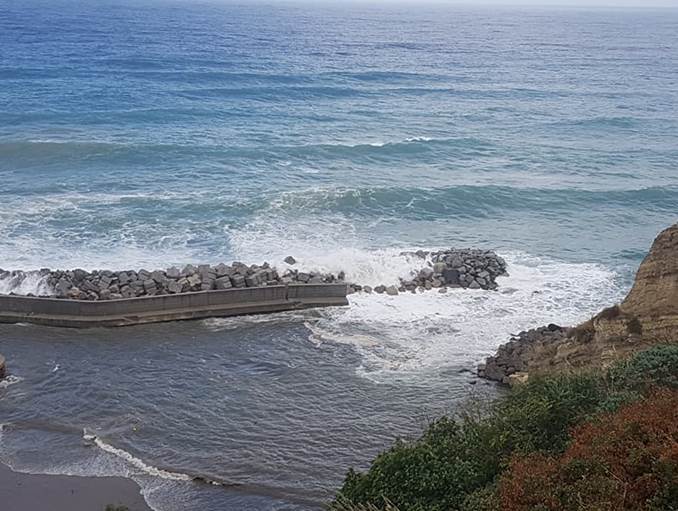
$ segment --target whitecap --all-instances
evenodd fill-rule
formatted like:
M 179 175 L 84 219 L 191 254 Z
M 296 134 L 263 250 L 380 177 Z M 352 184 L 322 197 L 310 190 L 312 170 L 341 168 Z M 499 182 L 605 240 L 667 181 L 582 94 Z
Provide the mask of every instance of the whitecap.
M 130 466 L 140 471 L 144 474 L 149 475 L 163 479 L 177 481 L 190 481 L 194 478 L 186 474 L 164 470 L 148 464 L 139 458 L 124 450 L 116 447 L 104 441 L 94 434 L 85 429 L 83 432 L 83 440 L 89 443 L 92 443 L 105 452 L 123 460 Z
M 26 272 L 20 271 L 16 271 L 8 274 L 0 278 L 0 294 L 7 294 L 14 293 L 20 295 L 32 294 L 38 296 L 48 296 L 53 294 L 53 290 L 49 284 L 46 276 L 36 271 L 30 271 Z
M 11 386 L 21 382 L 25 380 L 21 377 L 13 375 L 8 375 L 8 376 L 1 380 L 0 381 L 0 389 L 5 389 Z M 3 427 L 6 425 L 2 425 Z

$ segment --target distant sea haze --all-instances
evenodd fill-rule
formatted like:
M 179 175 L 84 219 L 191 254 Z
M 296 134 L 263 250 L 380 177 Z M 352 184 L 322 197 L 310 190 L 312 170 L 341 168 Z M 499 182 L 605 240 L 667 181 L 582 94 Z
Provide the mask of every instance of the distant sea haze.
M 510 265 L 498 291 L 405 294 L 397 297 L 352 295 L 350 308 L 232 320 L 213 320 L 93 332 L 54 331 L 25 325 L 0 326 L 0 352 L 10 360 L 13 377 L 0 387 L 0 460 L 28 472 L 132 475 L 139 482 L 150 505 L 159 511 L 245 509 L 318 510 L 330 499 L 349 467 L 363 468 L 398 435 L 415 435 L 430 418 L 453 409 L 474 389 L 485 397 L 498 391 L 466 373 L 514 332 L 548 323 L 574 324 L 622 297 L 655 234 L 678 219 L 678 14 L 672 10 L 477 8 L 456 6 L 336 5 L 27 1 L 0 0 L 0 267 L 6 269 L 68 268 L 153 269 L 176 265 L 238 261 L 279 265 L 292 254 L 301 269 L 346 273 L 348 279 L 367 284 L 393 283 L 414 269 L 402 250 L 472 247 L 496 249 Z M 227 483 L 228 488 L 197 485 L 187 480 L 197 475 Z

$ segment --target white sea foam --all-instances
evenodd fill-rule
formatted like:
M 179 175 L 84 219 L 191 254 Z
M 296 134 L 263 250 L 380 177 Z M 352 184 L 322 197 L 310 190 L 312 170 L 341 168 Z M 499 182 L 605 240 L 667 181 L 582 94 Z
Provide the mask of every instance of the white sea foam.
M 85 429 L 83 432 L 83 438 L 86 442 L 93 443 L 103 451 L 121 459 L 130 466 L 144 474 L 168 480 L 179 481 L 188 481 L 192 480 L 191 476 L 181 473 L 173 472 L 161 469 L 148 464 L 124 450 L 113 446 L 107 443 L 92 433 Z
M 364 358 L 359 374 L 377 380 L 395 376 L 400 377 L 456 365 L 473 365 L 492 353 L 514 333 L 551 322 L 563 325 L 575 324 L 621 298 L 624 290 L 618 286 L 615 272 L 599 265 L 587 263 L 575 264 L 514 252 L 502 254 L 508 262 L 510 276 L 499 278 L 499 291 L 450 290 L 443 295 L 434 290 L 418 294 L 404 293 L 397 296 L 358 293 L 349 297 L 350 307 L 308 312 L 305 321 L 311 333 L 309 338 L 313 343 L 336 342 L 353 344 Z M 236 253 L 243 260 L 265 259 L 280 268 L 290 267 L 282 259 L 291 253 L 297 260 L 294 268 L 335 273 L 344 270 L 349 281 L 367 285 L 392 284 L 423 266 L 421 258 L 402 255 L 403 251 L 422 247 L 407 247 L 388 249 L 362 249 L 345 242 L 353 239 L 352 226 L 339 219 L 332 225 L 331 234 L 317 226 L 275 223 L 262 219 L 260 224 L 251 224 L 247 230 L 234 230 L 229 233 Z M 429 250 L 446 247 L 423 247 Z
M 396 375 L 401 376 L 446 366 L 474 364 L 493 352 L 499 344 L 506 342 L 512 333 L 551 322 L 566 325 L 574 324 L 620 297 L 620 290 L 615 284 L 614 272 L 593 264 L 574 264 L 536 258 L 517 253 L 504 254 L 509 264 L 510 277 L 499 278 L 500 290 L 493 291 L 454 289 L 442 294 L 435 290 L 415 294 L 404 293 L 397 296 L 357 294 L 350 296 L 351 307 L 326 309 L 320 319 L 307 322 L 313 342 L 327 341 L 353 344 L 363 357 L 362 375 L 375 379 Z
M 52 294 L 52 290 L 47 281 L 46 277 L 37 272 L 19 272 L 14 274 L 10 274 L 4 277 L 0 277 L 0 294 L 8 294 L 13 293 L 21 295 L 31 294 L 39 296 L 46 296 Z
M 23 381 L 23 378 L 13 375 L 9 375 L 0 381 L 0 389 L 5 389 L 22 381 Z M 3 426 L 5 425 L 0 425 L 1 426 L 5 427 Z M 2 428 L 0 428 L 1 432 Z

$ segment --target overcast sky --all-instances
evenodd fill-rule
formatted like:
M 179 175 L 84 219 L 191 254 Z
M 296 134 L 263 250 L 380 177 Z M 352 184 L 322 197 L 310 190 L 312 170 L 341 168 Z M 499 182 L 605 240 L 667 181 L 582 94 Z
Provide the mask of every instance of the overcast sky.
M 602 6 L 611 7 L 674 7 L 678 8 L 678 0 L 418 0 L 353 0 L 363 3 L 404 3 L 415 4 L 419 3 L 440 4 L 491 5 L 530 5 L 553 6 L 579 6 L 598 7 Z M 337 0 L 328 0 L 338 4 Z

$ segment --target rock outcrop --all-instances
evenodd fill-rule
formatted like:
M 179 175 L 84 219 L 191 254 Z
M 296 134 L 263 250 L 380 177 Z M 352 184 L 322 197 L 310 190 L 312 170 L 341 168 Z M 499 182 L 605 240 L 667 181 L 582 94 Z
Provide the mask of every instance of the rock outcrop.
M 561 328 L 554 325 L 520 333 L 498 349 L 496 355 L 487 359 L 477 370 L 480 376 L 506 383 L 524 379 L 529 375 L 535 375 L 604 367 L 635 352 L 659 343 L 678 343 L 678 223 L 659 233 L 638 271 L 632 289 L 622 303 L 605 309 L 588 321 L 573 328 Z
M 6 365 L 5 358 L 0 353 L 0 380 L 4 379 L 6 375 Z

